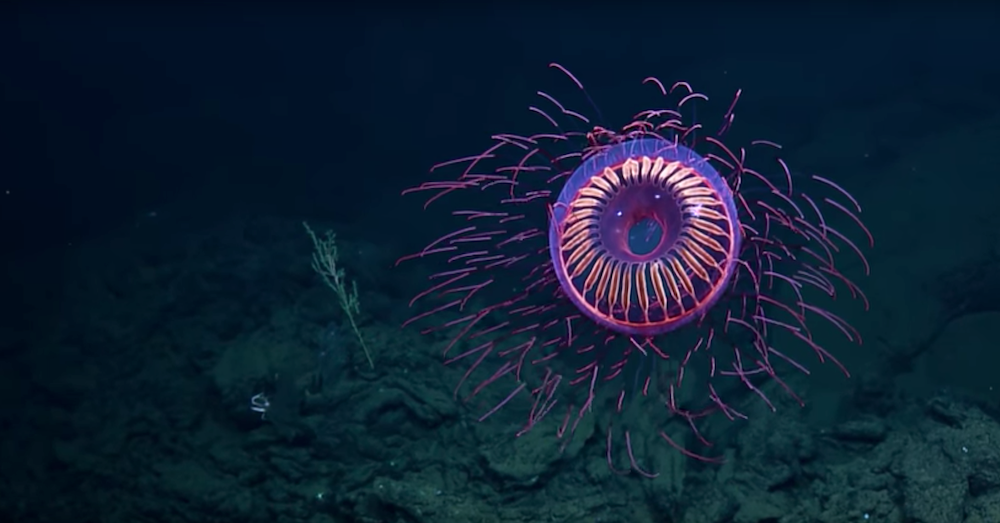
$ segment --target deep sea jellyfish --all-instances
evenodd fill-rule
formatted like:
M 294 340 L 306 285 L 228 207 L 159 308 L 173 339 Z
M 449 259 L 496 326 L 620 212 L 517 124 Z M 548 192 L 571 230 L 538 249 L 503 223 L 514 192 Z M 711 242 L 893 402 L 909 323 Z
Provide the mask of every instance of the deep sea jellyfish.
M 861 343 L 859 332 L 827 308 L 833 298 L 846 294 L 869 306 L 863 293 L 837 266 L 848 255 L 867 273 L 870 268 L 862 250 L 874 244 L 860 218 L 861 206 L 848 192 L 827 177 L 792 175 L 774 142 L 759 140 L 742 147 L 722 141 L 732 125 L 740 90 L 719 109 L 719 124 L 708 128 L 688 117 L 694 104 L 709 101 L 683 81 L 669 86 L 653 77 L 643 81 L 663 105 L 636 113 L 618 132 L 604 127 L 545 92 L 538 92 L 540 105 L 529 107 L 543 126 L 536 135 L 496 134 L 484 152 L 435 165 L 431 171 L 455 170 L 452 180 L 426 182 L 403 193 L 427 193 L 425 208 L 448 205 L 456 228 L 400 261 L 418 259 L 435 267 L 426 287 L 409 302 L 414 314 L 407 322 L 444 338 L 445 363 L 466 365 L 454 392 L 467 400 L 484 397 L 480 421 L 497 414 L 503 407 L 523 411 L 521 435 L 544 425 L 567 441 L 587 415 L 598 416 L 611 470 L 655 476 L 637 450 L 640 429 L 693 458 L 714 462 L 720 455 L 698 428 L 713 412 L 730 420 L 745 419 L 739 398 L 755 395 L 774 411 L 770 390 L 779 391 L 803 403 L 783 377 L 788 371 L 808 374 L 810 361 L 830 362 L 849 373 L 825 347 L 836 330 L 850 342 Z M 585 95 L 583 84 L 561 65 L 550 66 Z M 833 226 L 851 226 L 855 238 Z

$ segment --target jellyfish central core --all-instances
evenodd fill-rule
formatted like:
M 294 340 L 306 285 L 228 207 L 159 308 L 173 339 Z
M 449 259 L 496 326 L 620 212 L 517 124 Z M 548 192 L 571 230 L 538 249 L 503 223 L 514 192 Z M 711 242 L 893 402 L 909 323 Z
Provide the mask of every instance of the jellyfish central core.
M 653 182 L 644 179 L 605 194 L 608 198 L 606 206 L 597 221 L 599 238 L 614 257 L 621 259 L 632 257 L 637 260 L 648 260 L 663 254 L 675 241 L 683 221 L 682 211 L 668 190 Z
M 646 255 L 653 251 L 661 243 L 663 236 L 663 229 L 657 221 L 648 217 L 642 217 L 628 228 L 628 235 L 627 246 L 630 252 L 637 256 L 641 256 Z
M 638 336 L 651 336 L 671 331 L 705 314 L 717 301 L 731 280 L 739 250 L 740 229 L 732 193 L 725 181 L 703 157 L 680 144 L 656 138 L 642 138 L 612 146 L 589 158 L 573 172 L 560 194 L 549 229 L 550 253 L 562 290 L 581 311 L 595 321 L 615 331 Z

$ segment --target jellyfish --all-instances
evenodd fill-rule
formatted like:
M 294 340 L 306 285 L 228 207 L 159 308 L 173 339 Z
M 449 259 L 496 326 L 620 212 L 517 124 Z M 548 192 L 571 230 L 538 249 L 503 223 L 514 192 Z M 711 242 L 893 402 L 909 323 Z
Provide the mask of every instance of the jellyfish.
M 444 364 L 463 366 L 454 394 L 465 401 L 489 397 L 478 419 L 484 422 L 520 396 L 524 413 L 518 436 L 543 426 L 567 442 L 586 415 L 602 416 L 607 463 L 615 472 L 657 476 L 636 453 L 637 430 L 647 430 L 687 457 L 710 462 L 721 459 L 699 427 L 713 414 L 733 421 L 748 418 L 738 398 L 754 396 L 774 411 L 773 390 L 804 404 L 785 376 L 789 373 L 809 374 L 811 365 L 829 363 L 850 375 L 816 332 L 839 332 L 848 342 L 861 344 L 860 332 L 828 308 L 835 297 L 850 296 L 867 311 L 868 301 L 861 288 L 840 270 L 844 263 L 855 263 L 869 274 L 865 253 L 875 242 L 861 219 L 861 204 L 839 184 L 824 176 L 794 174 L 780 157 L 781 146 L 765 139 L 737 145 L 728 140 L 741 90 L 729 98 L 718 124 L 709 126 L 691 118 L 692 103 L 707 104 L 710 100 L 683 81 L 669 85 L 649 76 L 640 87 L 651 90 L 659 103 L 634 115 L 616 131 L 544 91 L 537 91 L 539 103 L 528 108 L 541 124 L 535 134 L 496 133 L 486 151 L 437 164 L 430 169 L 435 177 L 403 192 L 426 195 L 425 212 L 442 207 L 455 227 L 397 263 L 421 263 L 433 269 L 428 281 L 409 303 L 413 315 L 404 323 L 443 338 Z M 549 64 L 576 91 L 586 94 L 583 84 L 565 66 Z

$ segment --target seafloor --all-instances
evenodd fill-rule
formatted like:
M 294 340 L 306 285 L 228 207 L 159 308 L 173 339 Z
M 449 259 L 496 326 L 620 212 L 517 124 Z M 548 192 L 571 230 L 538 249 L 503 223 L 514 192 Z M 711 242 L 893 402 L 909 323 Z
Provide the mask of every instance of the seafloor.
M 865 217 L 879 241 L 866 286 L 873 310 L 849 317 L 866 337 L 864 346 L 837 353 L 854 374 L 849 380 L 834 371 L 791 382 L 808 402 L 804 409 L 775 390 L 777 414 L 755 400 L 742 407 L 751 420 L 709 429 L 724 445 L 725 465 L 703 465 L 664 448 L 658 456 L 659 479 L 614 476 L 604 463 L 604 439 L 587 422 L 564 453 L 558 440 L 542 429 L 515 439 L 518 419 L 474 421 L 481 412 L 451 397 L 461 371 L 440 364 L 440 340 L 399 328 L 406 312 L 390 289 L 406 287 L 407 269 L 390 269 L 397 254 L 390 243 L 366 241 L 341 227 L 341 253 L 346 269 L 361 282 L 362 328 L 377 365 L 370 370 L 347 329 L 333 297 L 309 267 L 311 245 L 298 222 L 261 218 L 231 218 L 210 224 L 147 220 L 63 252 L 46 254 L 10 266 L 10 289 L 25 299 L 18 310 L 3 311 L 19 323 L 0 332 L 5 361 L 0 393 L 4 467 L 0 472 L 0 511 L 21 521 L 538 522 L 854 522 L 996 523 L 1000 518 L 1000 403 L 992 334 L 999 319 L 1000 265 L 996 239 L 962 226 L 970 220 L 997 220 L 996 214 L 969 215 L 968 208 L 988 208 L 1000 186 L 970 188 L 936 183 L 941 172 L 990 170 L 990 156 L 940 157 L 926 150 L 900 148 L 890 179 L 907 179 L 926 189 L 908 189 L 908 203 L 885 212 L 870 204 Z M 991 119 L 951 129 L 933 138 L 939 144 L 1000 143 L 1000 121 Z M 862 203 L 896 199 L 898 186 L 874 179 L 856 194 Z M 272 401 L 265 420 L 250 408 L 250 397 L 263 391 Z M 918 225 L 908 234 L 883 234 L 902 218 Z M 839 120 L 824 130 L 837 149 L 836 137 L 853 122 Z M 864 168 L 864 158 L 842 168 Z

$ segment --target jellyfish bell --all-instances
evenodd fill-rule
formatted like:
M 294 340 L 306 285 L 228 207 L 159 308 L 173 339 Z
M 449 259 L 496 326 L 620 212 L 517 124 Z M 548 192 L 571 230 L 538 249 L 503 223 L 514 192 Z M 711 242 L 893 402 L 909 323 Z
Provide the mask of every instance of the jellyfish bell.
M 739 224 L 733 196 L 727 184 L 703 157 L 675 141 L 646 137 L 627 140 L 590 157 L 570 175 L 553 209 L 549 230 L 549 248 L 555 273 L 566 295 L 588 318 L 614 331 L 635 336 L 649 337 L 670 332 L 700 317 L 718 300 L 731 279 L 740 246 Z M 645 242 L 646 249 L 635 250 L 634 229 L 643 225 L 656 228 L 658 241 L 654 244 Z

